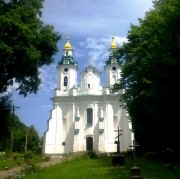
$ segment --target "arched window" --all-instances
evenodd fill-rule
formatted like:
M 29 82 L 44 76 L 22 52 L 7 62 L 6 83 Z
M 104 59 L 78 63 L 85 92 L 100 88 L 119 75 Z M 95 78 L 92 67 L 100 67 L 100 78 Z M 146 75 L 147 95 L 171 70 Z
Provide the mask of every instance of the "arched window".
M 87 108 L 87 125 L 93 125 L 93 109 L 91 108 Z
M 67 86 L 68 82 L 68 77 L 66 75 L 64 78 L 64 86 Z

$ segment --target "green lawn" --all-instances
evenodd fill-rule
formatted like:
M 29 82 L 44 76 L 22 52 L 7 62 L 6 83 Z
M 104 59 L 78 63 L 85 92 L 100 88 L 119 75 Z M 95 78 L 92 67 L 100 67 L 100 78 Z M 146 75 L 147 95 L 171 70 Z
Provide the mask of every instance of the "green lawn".
M 129 179 L 131 174 L 131 169 L 133 166 L 133 161 L 131 157 L 126 156 L 125 160 L 125 164 L 122 166 L 112 167 L 111 157 L 107 157 L 103 156 L 97 158 L 91 159 L 86 155 L 87 156 L 82 156 L 76 157 L 72 159 L 71 157 L 60 164 L 50 167 L 42 169 L 36 173 L 30 176 L 25 176 L 22 178 L 29 179 Z M 141 176 L 145 179 L 179 179 L 180 177 L 180 164 L 174 164 L 172 168 L 168 168 L 165 163 L 159 162 L 152 160 L 139 159 L 136 163 L 141 169 Z

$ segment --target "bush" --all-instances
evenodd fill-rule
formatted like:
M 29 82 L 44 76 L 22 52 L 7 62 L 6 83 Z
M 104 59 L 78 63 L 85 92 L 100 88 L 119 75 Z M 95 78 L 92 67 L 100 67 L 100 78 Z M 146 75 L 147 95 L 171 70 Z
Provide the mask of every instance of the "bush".
M 89 157 L 89 158 L 94 159 L 92 158 L 97 158 L 97 156 L 95 152 L 96 151 L 88 151 L 87 154 Z
M 33 163 L 29 163 L 25 165 L 23 170 L 22 171 L 23 174 L 26 175 L 32 175 L 40 170 L 40 167 L 36 164 L 32 162 Z
M 33 159 L 35 155 L 34 155 L 32 151 L 27 151 L 24 155 L 24 159 L 26 163 L 27 161 L 27 163 Z

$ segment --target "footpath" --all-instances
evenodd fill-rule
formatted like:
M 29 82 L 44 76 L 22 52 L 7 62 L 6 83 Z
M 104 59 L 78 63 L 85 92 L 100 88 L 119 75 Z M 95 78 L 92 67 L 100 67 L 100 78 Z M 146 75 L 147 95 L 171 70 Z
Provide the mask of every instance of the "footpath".
M 22 168 L 23 167 L 19 166 L 8 170 L 0 171 L 0 179 L 13 178 L 13 176 L 18 176 L 21 172 Z M 61 163 L 62 160 L 60 159 L 63 157 L 57 156 L 52 156 L 50 159 L 50 161 L 44 162 L 40 164 L 40 167 L 45 168 L 43 167 L 47 167 Z

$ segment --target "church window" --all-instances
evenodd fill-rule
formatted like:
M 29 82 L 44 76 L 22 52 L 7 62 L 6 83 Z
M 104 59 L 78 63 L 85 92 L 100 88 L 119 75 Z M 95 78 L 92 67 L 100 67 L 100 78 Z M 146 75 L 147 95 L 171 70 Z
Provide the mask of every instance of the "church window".
M 66 56 L 68 56 L 68 52 L 66 52 Z
M 90 88 L 90 84 L 88 84 L 88 88 Z
M 64 86 L 67 86 L 68 82 L 68 77 L 66 75 L 64 78 Z
M 64 59 L 63 64 L 69 64 L 69 60 L 65 60 Z
M 93 109 L 91 108 L 87 108 L 87 125 L 93 125 Z
M 68 68 L 64 68 L 64 72 L 67 72 L 68 70 Z

